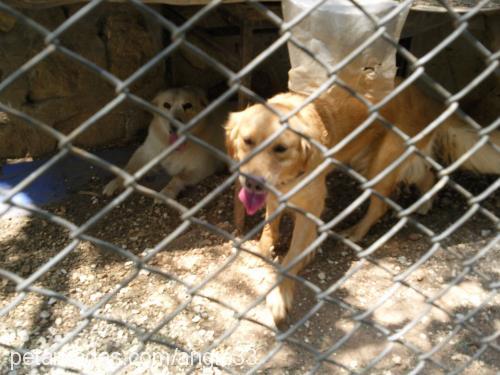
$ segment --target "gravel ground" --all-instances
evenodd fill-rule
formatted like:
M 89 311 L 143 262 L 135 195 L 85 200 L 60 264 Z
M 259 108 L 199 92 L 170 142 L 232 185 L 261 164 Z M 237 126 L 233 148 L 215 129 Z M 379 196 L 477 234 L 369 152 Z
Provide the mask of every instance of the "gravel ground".
M 152 373 L 185 373 L 192 359 L 164 343 L 171 343 L 188 351 L 200 351 L 215 345 L 209 359 L 240 373 L 272 354 L 259 371 L 266 374 L 302 374 L 316 365 L 314 351 L 321 351 L 329 361 L 319 368 L 320 374 L 341 374 L 360 371 L 371 363 L 373 374 L 404 374 L 419 364 L 416 352 L 436 351 L 430 355 L 421 373 L 438 374 L 446 372 L 431 362 L 435 360 L 453 370 L 470 362 L 465 374 L 496 374 L 500 369 L 500 355 L 490 347 L 482 346 L 480 339 L 500 331 L 500 298 L 494 294 L 492 283 L 500 278 L 499 241 L 463 274 L 462 261 L 475 255 L 499 234 L 490 220 L 476 213 L 465 225 L 443 241 L 443 247 L 405 279 L 406 283 L 395 284 L 392 278 L 406 270 L 427 252 L 430 240 L 408 225 L 367 260 L 361 260 L 346 246 L 332 239 L 326 241 L 314 260 L 300 275 L 324 291 L 349 274 L 354 274 L 330 293 L 327 300 L 288 340 L 280 341 L 268 310 L 262 302 L 247 312 L 247 320 L 237 320 L 234 310 L 243 311 L 268 289 L 275 276 L 270 266 L 257 262 L 249 254 L 240 254 L 227 268 L 198 290 L 202 295 L 191 298 L 186 284 L 195 286 L 232 257 L 231 243 L 219 236 L 193 224 L 148 263 L 175 278 L 168 278 L 143 270 L 98 311 L 100 318 L 86 321 L 80 309 L 66 302 L 32 293 L 0 319 L 0 343 L 37 353 L 55 348 L 78 327 L 85 327 L 50 359 L 53 367 L 12 366 L 16 359 L 8 347 L 0 348 L 1 373 L 67 373 L 66 367 L 90 374 L 107 373 L 126 363 L 123 374 Z M 136 271 L 133 261 L 88 241 L 81 241 L 76 249 L 34 283 L 89 306 L 94 305 Z M 134 195 L 107 215 L 89 234 L 119 245 L 137 256 L 143 256 L 182 223 L 178 213 L 164 205 L 154 205 L 149 198 Z M 0 218 L 0 267 L 26 278 L 70 243 L 67 229 L 33 217 Z M 83 223 L 108 203 L 99 193 L 106 181 L 95 180 L 57 205 L 49 205 L 46 209 L 77 224 Z M 464 214 L 466 205 L 458 193 L 445 188 L 431 212 L 420 220 L 438 233 Z M 332 218 L 360 192 L 349 178 L 336 173 L 329 180 L 331 195 L 323 218 Z M 232 233 L 232 192 L 226 191 L 200 213 L 201 218 Z M 309 288 L 300 285 L 288 324 L 293 324 L 307 314 L 318 302 Z M 225 174 L 220 174 L 185 192 L 179 197 L 182 204 L 192 206 L 225 179 Z M 484 190 L 495 179 L 461 174 L 455 178 L 476 195 Z M 363 244 L 371 244 L 396 223 L 396 218 L 388 216 L 374 228 Z M 14 283 L 0 278 L 1 309 L 16 299 Z M 497 191 L 483 204 L 498 216 L 500 212 L 500 195 Z M 197 365 L 196 374 L 221 373 L 218 367 Z M 478 306 L 483 308 L 464 324 L 454 321 L 465 317 Z M 152 340 L 142 349 L 141 337 L 154 329 Z M 410 191 L 398 200 L 403 204 L 409 204 L 415 197 Z M 343 343 L 335 352 L 328 352 L 340 339 Z M 285 222 L 282 231 L 289 235 L 291 224 Z M 247 229 L 258 222 L 258 218 L 251 218 Z M 282 251 L 288 241 L 285 237 L 277 252 Z M 396 339 L 389 341 L 386 336 L 397 333 Z M 132 356 L 143 349 L 140 359 Z M 375 308 L 370 314 L 362 315 L 369 308 Z M 383 295 L 384 303 L 376 304 Z M 349 222 L 355 222 L 359 212 Z

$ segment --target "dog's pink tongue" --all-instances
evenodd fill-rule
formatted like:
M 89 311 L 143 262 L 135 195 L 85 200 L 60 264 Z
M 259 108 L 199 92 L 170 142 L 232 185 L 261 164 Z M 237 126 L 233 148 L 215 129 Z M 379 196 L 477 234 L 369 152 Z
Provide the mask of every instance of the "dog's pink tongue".
M 238 196 L 240 200 L 243 204 L 245 208 L 248 215 L 253 215 L 262 208 L 265 204 L 266 197 L 266 193 L 256 193 L 248 190 L 244 188 L 242 188 L 239 193 Z
M 169 141 L 171 145 L 172 144 L 176 142 L 178 138 L 178 135 L 175 133 L 171 133 L 169 139 L 170 137 Z
M 170 136 L 169 140 L 170 144 L 171 144 L 175 143 L 178 139 L 179 138 L 177 134 L 175 133 L 171 133 Z M 187 146 L 186 142 L 183 142 L 182 144 L 177 147 L 175 151 L 183 151 L 186 147 Z

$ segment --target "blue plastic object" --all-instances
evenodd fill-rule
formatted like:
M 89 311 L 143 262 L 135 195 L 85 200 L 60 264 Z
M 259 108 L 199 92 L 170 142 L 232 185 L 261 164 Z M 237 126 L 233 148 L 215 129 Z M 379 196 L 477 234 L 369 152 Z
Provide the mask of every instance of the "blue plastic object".
M 68 156 L 58 162 L 39 177 L 25 189 L 20 193 L 16 194 L 13 199 L 16 203 L 31 204 L 39 206 L 60 201 L 72 193 L 89 183 L 92 176 L 96 176 L 106 178 L 111 178 L 110 174 L 100 168 L 90 164 L 86 161 L 73 156 Z M 0 216 L 5 213 L 8 216 L 26 214 L 24 210 L 13 209 L 8 205 L 1 203 L 3 198 L 9 193 L 9 191 L 49 160 L 49 158 L 44 158 L 35 161 L 10 164 L 3 164 L 0 175 Z M 101 151 L 96 153 L 98 156 L 119 166 L 123 166 L 127 161 L 135 147 L 128 147 Z

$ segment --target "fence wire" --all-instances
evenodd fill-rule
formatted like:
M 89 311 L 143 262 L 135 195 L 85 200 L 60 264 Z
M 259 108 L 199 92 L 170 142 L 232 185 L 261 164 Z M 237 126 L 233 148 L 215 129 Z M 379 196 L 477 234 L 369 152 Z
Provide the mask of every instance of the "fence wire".
M 498 316 L 498 273 L 483 272 L 480 266 L 498 252 L 500 239 L 498 211 L 483 203 L 495 194 L 500 182 L 498 177 L 477 196 L 451 174 L 463 164 L 486 143 L 500 152 L 489 136 L 500 127 L 499 119 L 483 127 L 461 109 L 458 102 L 488 77 L 499 73 L 499 51 L 489 51 L 469 30 L 469 21 L 487 6 L 489 1 L 479 1 L 466 12 L 459 13 L 444 0 L 438 0 L 453 23 L 454 31 L 419 59 L 386 32 L 386 19 L 377 19 L 355 0 L 350 0 L 373 24 L 373 37 L 334 67 L 320 59 L 293 35 L 293 27 L 317 10 L 327 0 L 320 0 L 294 19 L 287 23 L 264 3 L 248 0 L 244 2 L 277 28 L 279 35 L 275 41 L 238 71 L 233 70 L 188 39 L 188 33 L 202 20 L 223 4 L 222 0 L 208 2 L 181 25 L 177 25 L 154 9 L 138 0 L 127 0 L 138 10 L 154 19 L 171 36 L 167 46 L 124 81 L 63 44 L 60 39 L 68 29 L 91 14 L 104 0 L 91 0 L 54 30 L 49 30 L 24 14 L 22 9 L 0 0 L 0 9 L 44 38 L 45 47 L 16 70 L 5 76 L 0 83 L 1 94 L 38 64 L 57 52 L 92 71 L 115 88 L 115 97 L 70 133 L 65 134 L 6 103 L 0 103 L 0 110 L 57 140 L 57 151 L 44 163 L 11 189 L 0 189 L 0 203 L 27 211 L 33 216 L 66 230 L 69 243 L 25 278 L 11 270 L 0 267 L 0 277 L 15 288 L 1 307 L 0 317 L 14 316 L 16 320 L 25 320 L 16 310 L 32 294 L 71 306 L 77 322 L 43 353 L 48 356 L 55 355 L 83 335 L 92 324 L 103 322 L 128 330 L 138 343 L 130 354 L 140 356 L 150 345 L 189 355 L 192 361 L 174 369 L 166 365 L 160 369 L 163 373 L 216 371 L 231 373 L 281 372 L 302 373 L 482 373 L 479 366 L 500 355 Z M 202 213 L 212 202 L 230 191 L 241 174 L 240 168 L 287 130 L 291 130 L 308 140 L 323 155 L 323 161 L 287 193 L 282 193 L 274 186 L 265 186 L 278 198 L 278 208 L 267 219 L 258 221 L 248 232 L 239 237 L 230 229 L 209 222 Z M 139 108 L 165 118 L 178 129 L 179 138 L 133 175 L 92 152 L 75 145 L 75 139 L 124 102 L 135 103 Z M 48 209 L 16 200 L 15 196 L 26 189 L 63 159 L 72 155 L 123 179 L 124 190 L 79 225 Z M 131 86 L 181 48 L 187 50 L 225 78 L 229 88 L 186 124 L 132 92 Z M 260 103 L 279 118 L 281 128 L 243 160 L 237 162 L 190 132 L 200 121 L 236 94 L 243 95 L 251 102 Z M 222 182 L 191 207 L 145 186 L 139 181 L 186 140 L 202 145 L 231 167 Z M 251 89 L 248 78 L 273 53 L 289 44 L 298 48 L 326 70 L 327 80 L 291 112 L 285 114 Z M 113 210 L 119 209 L 135 193 L 159 200 L 178 213 L 181 223 L 165 237 L 139 255 L 118 244 L 99 238 L 95 231 Z M 83 242 L 94 244 L 102 257 L 115 255 L 132 266 L 129 273 L 91 304 L 85 303 L 66 294 L 41 286 L 39 281 L 50 272 L 58 269 L 66 258 L 75 256 Z M 368 107 L 368 118 L 342 141 L 330 148 L 291 128 L 289 121 L 334 85 L 340 87 Z M 383 99 L 373 104 L 339 77 L 339 72 L 379 37 L 390 43 L 407 64 L 409 73 L 405 80 Z M 192 282 L 171 270 L 155 265 L 153 260 L 192 226 L 201 227 L 232 246 L 232 252 L 200 281 Z M 174 283 L 175 288 L 185 290 L 185 298 L 148 328 L 107 313 L 105 308 L 144 274 Z M 251 243 L 264 227 L 286 210 L 299 213 L 315 223 L 318 236 L 287 266 L 260 254 Z M 377 121 L 401 138 L 407 150 L 371 180 L 336 159 L 340 151 Z M 333 217 L 318 217 L 292 204 L 289 199 L 333 166 L 339 167 L 362 188 L 361 195 Z M 444 103 L 442 114 L 412 138 L 385 119 L 379 111 L 418 78 Z M 231 295 L 212 296 L 205 289 L 242 257 L 249 255 L 259 259 L 279 275 L 267 289 L 243 309 L 234 307 Z M 197 297 L 232 313 L 235 323 L 217 333 L 217 337 L 196 350 L 162 334 L 162 330 L 193 305 Z M 459 92 L 451 93 L 426 72 L 425 65 L 459 37 L 465 38 L 473 49 L 482 56 L 486 68 Z M 408 207 L 377 192 L 374 186 L 413 155 L 423 158 L 436 174 L 437 180 L 432 188 Z M 446 166 L 422 152 L 415 144 L 452 115 L 456 115 L 479 135 L 478 142 L 456 161 Z M 254 318 L 252 311 L 265 303 L 267 295 L 289 278 L 314 296 L 303 314 L 284 327 Z M 395 223 L 373 242 L 353 242 L 337 230 L 337 225 L 362 206 L 374 194 L 394 211 Z M 298 275 L 290 272 L 294 265 L 316 253 L 332 238 L 336 247 L 352 250 L 354 265 L 328 286 L 321 280 L 311 281 L 306 269 Z M 250 364 L 236 366 L 207 359 L 207 355 L 220 349 L 245 324 L 256 326 L 268 335 L 259 338 L 270 345 Z M 407 224 L 426 239 L 427 246 L 402 270 L 389 267 L 377 253 Z M 414 212 L 446 187 L 468 202 L 466 210 L 443 229 L 431 226 Z M 367 306 L 357 306 L 342 291 L 368 265 L 388 275 L 391 283 Z M 4 334 L 0 342 L 10 355 L 11 362 L 4 368 L 14 371 L 66 371 L 84 373 L 79 366 L 34 360 L 25 368 L 21 362 L 12 367 L 12 359 L 34 352 L 38 345 L 27 341 L 17 345 Z M 442 253 L 460 266 L 444 284 L 423 289 L 413 278 L 425 264 Z M 477 251 L 467 253 L 449 245 L 447 240 L 478 216 L 482 219 L 478 232 L 487 221 L 493 232 Z M 409 296 L 423 298 L 425 308 L 418 312 L 408 311 L 398 326 L 373 317 L 403 289 Z M 343 312 L 327 319 L 335 331 L 337 320 L 347 320 L 350 328 L 335 336 L 330 330 L 320 334 L 327 344 L 315 345 L 299 333 L 308 328 L 319 312 L 331 306 Z M 472 306 L 460 311 L 449 308 L 439 301 L 454 289 L 468 282 L 473 275 L 485 290 Z M 436 310 L 447 324 L 442 337 L 425 346 L 408 337 L 413 328 L 425 323 Z M 337 355 L 349 347 L 355 359 L 357 347 L 350 341 L 365 329 L 370 330 L 379 340 L 370 357 L 360 364 Z M 309 367 L 268 367 L 286 346 L 293 346 L 301 355 L 310 356 Z M 468 358 L 454 363 L 438 354 L 447 345 L 452 345 L 465 332 L 469 335 Z M 131 362 L 123 361 L 105 372 L 116 373 L 131 371 Z M 399 368 L 401 358 L 394 363 L 396 348 L 404 348 L 410 362 Z M 494 309 L 488 326 L 478 324 L 492 304 Z M 398 12 L 413 2 L 402 1 Z M 364 280 L 371 285 L 378 281 L 373 270 L 373 280 Z M 381 365 L 390 358 L 392 365 Z

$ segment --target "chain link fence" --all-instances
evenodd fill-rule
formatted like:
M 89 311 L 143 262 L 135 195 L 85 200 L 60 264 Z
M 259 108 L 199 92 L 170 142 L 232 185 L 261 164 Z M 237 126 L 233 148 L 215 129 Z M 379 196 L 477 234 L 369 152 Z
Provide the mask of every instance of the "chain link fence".
M 350 1 L 371 21 L 374 35 L 334 67 L 324 61 L 294 36 L 293 28 L 326 2 L 319 0 L 294 19 L 286 22 L 265 3 L 250 0 L 244 3 L 278 30 L 276 40 L 237 71 L 188 39 L 189 32 L 205 17 L 210 17 L 224 2 L 214 0 L 200 7 L 184 23 L 176 24 L 152 7 L 137 0 L 127 2 L 158 23 L 169 36 L 167 46 L 127 78 L 123 80 L 60 42 L 63 34 L 105 2 L 98 0 L 86 3 L 52 31 L 26 16 L 17 3 L 0 2 L 0 10 L 44 38 L 45 47 L 13 72 L 3 72 L 0 94 L 55 52 L 88 69 L 115 89 L 116 96 L 67 135 L 8 103 L 0 103 L 0 110 L 36 128 L 57 142 L 57 151 L 12 188 L 0 190 L 1 202 L 8 208 L 19 208 L 32 214 L 24 228 L 10 236 L 8 209 L 3 212 L 5 254 L 0 269 L 4 297 L 0 309 L 3 371 L 14 373 L 193 373 L 475 373 L 497 373 L 500 369 L 498 274 L 499 225 L 497 192 L 500 178 L 454 174 L 484 145 L 494 149 L 500 162 L 500 149 L 489 137 L 500 128 L 498 116 L 492 123 L 480 124 L 460 108 L 459 101 L 487 78 L 498 74 L 499 51 L 490 51 L 468 30 L 469 20 L 495 3 L 482 0 L 459 12 L 445 0 L 437 3 L 453 23 L 454 31 L 423 56 L 418 58 L 386 31 L 386 19 L 376 18 L 355 0 Z M 333 148 L 299 133 L 322 154 L 322 161 L 287 194 L 267 185 L 280 202 L 276 212 L 265 219 L 252 217 L 240 237 L 234 229 L 232 214 L 234 186 L 240 175 L 239 168 L 291 127 L 289 122 L 330 88 L 335 85 L 367 106 L 369 117 Z M 179 138 L 133 175 L 95 153 L 74 145 L 77 138 L 125 101 L 167 120 L 178 128 Z M 191 120 L 185 124 L 130 90 L 136 82 L 182 47 L 225 78 L 228 88 Z M 277 116 L 283 127 L 239 162 L 190 133 L 201 120 L 237 94 L 241 100 L 261 104 Z M 297 107 L 285 114 L 251 89 L 249 76 L 272 54 L 290 43 L 323 67 L 327 79 Z M 16 196 L 70 156 L 124 180 L 124 190 L 111 200 L 100 197 L 101 182 L 94 191 L 84 191 L 68 204 L 39 206 L 17 200 Z M 229 165 L 229 173 L 216 175 L 179 199 L 171 199 L 139 181 L 187 140 L 203 146 Z M 340 70 L 379 38 L 390 44 L 406 64 L 408 76 L 384 98 L 373 104 L 339 76 Z M 407 150 L 371 180 L 335 159 L 340 150 L 376 121 L 380 122 L 403 141 Z M 253 239 L 284 210 L 296 211 L 314 223 L 318 236 L 288 265 L 261 255 Z M 385 119 L 378 111 L 418 79 L 443 103 L 442 114 L 426 126 L 423 132 L 410 137 Z M 460 91 L 451 93 L 426 73 L 425 65 L 459 37 L 484 59 L 484 68 Z M 438 179 L 423 196 L 409 203 L 379 194 L 374 186 L 412 155 L 424 158 Z M 479 136 L 467 152 L 447 166 L 415 147 L 418 141 L 441 125 L 454 113 Z M 383 219 L 364 240 L 355 242 L 342 235 L 337 224 L 358 213 L 373 194 L 390 206 L 392 217 Z M 340 167 L 326 183 L 331 195 L 321 216 L 302 211 L 288 200 L 334 165 Z M 296 282 L 295 298 L 284 325 L 275 325 L 265 299 L 287 279 Z M 441 202 L 426 216 L 415 215 L 416 210 L 439 193 Z M 315 260 L 296 275 L 293 266 L 315 252 Z M 411 5 L 412 1 L 402 1 L 393 15 Z M 285 221 L 281 233 L 290 233 L 293 223 Z M 165 204 L 152 206 L 149 197 Z M 286 242 L 276 247 L 286 253 Z

